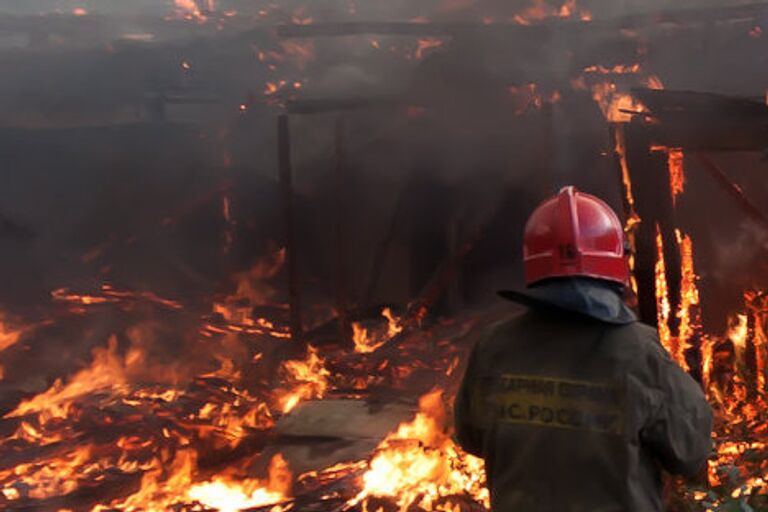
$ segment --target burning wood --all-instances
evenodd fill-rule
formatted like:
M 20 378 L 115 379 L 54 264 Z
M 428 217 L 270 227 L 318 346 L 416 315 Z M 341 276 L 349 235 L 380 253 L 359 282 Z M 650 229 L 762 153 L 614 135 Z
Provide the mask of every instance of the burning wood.
M 421 402 L 421 412 L 386 438 L 370 460 L 349 461 L 349 465 L 323 468 L 293 477 L 283 456 L 274 455 L 263 480 L 251 478 L 249 470 L 274 425 L 273 416 L 289 413 L 301 400 L 320 399 L 335 389 L 346 371 L 336 363 L 332 366 L 311 346 L 305 359 L 287 360 L 282 365 L 283 384 L 263 400 L 237 384 L 244 376 L 231 359 L 222 359 L 218 370 L 201 374 L 190 383 L 162 383 L 162 367 L 152 367 L 138 346 L 121 349 L 114 335 L 106 346 L 94 350 L 92 363 L 67 379 L 55 382 L 49 389 L 18 404 L 2 421 L 3 430 L 15 431 L 0 443 L 0 450 L 6 463 L 0 470 L 0 502 L 8 510 L 39 506 L 56 499 L 65 506 L 84 507 L 93 511 L 203 507 L 211 510 L 232 511 L 264 507 L 280 511 L 296 500 L 319 500 L 323 491 L 344 482 L 337 492 L 345 509 L 358 509 L 361 503 L 434 504 L 471 503 L 474 495 L 479 507 L 488 500 L 479 470 L 481 461 L 464 456 L 448 437 L 441 390 L 428 393 Z M 410 333 L 410 340 L 402 338 L 403 328 L 390 310 L 383 310 L 383 339 L 399 340 L 388 354 L 412 354 L 405 361 L 382 356 L 380 360 L 367 361 L 363 353 L 342 365 L 372 366 L 374 372 L 388 372 L 391 365 L 394 379 L 407 379 L 419 360 L 412 357 L 425 349 L 421 333 Z M 99 295 L 54 294 L 53 299 L 129 312 L 124 306 L 139 297 L 160 309 L 169 304 L 148 294 L 117 293 L 109 286 Z M 451 374 L 458 360 L 453 356 L 437 364 L 435 370 Z M 99 310 L 86 309 L 69 314 L 98 314 Z M 422 467 L 419 479 L 413 480 L 413 467 Z M 18 334 L 12 331 L 6 337 L 18 343 Z M 242 336 L 261 336 L 243 331 Z

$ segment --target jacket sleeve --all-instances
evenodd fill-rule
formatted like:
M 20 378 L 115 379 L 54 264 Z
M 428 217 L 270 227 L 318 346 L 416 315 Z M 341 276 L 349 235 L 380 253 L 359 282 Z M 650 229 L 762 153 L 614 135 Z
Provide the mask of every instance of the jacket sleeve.
M 467 366 L 454 403 L 454 420 L 456 440 L 464 450 L 478 457 L 482 457 L 482 448 L 483 444 L 482 431 L 478 426 L 472 411 L 478 406 L 472 403 L 473 397 L 473 390 L 477 384 L 476 379 L 476 364 L 478 347 L 476 345 L 471 352 Z
M 672 360 L 666 352 L 659 347 L 663 352 L 658 369 L 658 387 L 651 391 L 655 396 L 653 411 L 640 432 L 640 440 L 661 464 L 664 469 L 673 474 L 694 477 L 701 470 L 712 451 L 711 435 L 713 420 L 712 410 L 705 397 L 698 383 Z

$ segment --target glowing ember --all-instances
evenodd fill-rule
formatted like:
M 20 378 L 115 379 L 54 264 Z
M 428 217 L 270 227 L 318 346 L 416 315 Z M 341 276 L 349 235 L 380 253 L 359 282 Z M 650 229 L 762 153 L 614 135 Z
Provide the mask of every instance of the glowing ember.
M 109 284 L 103 284 L 98 292 L 90 294 L 80 294 L 73 292 L 67 288 L 62 288 L 54 290 L 51 295 L 55 302 L 67 303 L 71 306 L 70 310 L 74 313 L 81 313 L 85 312 L 87 306 L 93 306 L 103 304 L 119 304 L 126 308 L 131 308 L 136 302 L 149 302 L 169 309 L 178 310 L 183 307 L 179 302 L 169 299 L 161 297 L 152 292 L 146 291 L 138 291 L 120 290 Z
M 417 46 L 411 57 L 417 60 L 421 60 L 425 57 L 432 51 L 440 48 L 444 45 L 444 41 L 440 39 L 430 38 L 426 38 L 417 40 Z
M 549 18 L 571 18 L 575 17 L 587 22 L 592 19 L 592 14 L 587 10 L 579 7 L 576 0 L 567 0 L 559 7 L 555 7 L 545 0 L 534 0 L 530 6 L 520 13 L 513 17 L 513 21 L 522 25 L 528 25 Z
M 553 104 L 561 101 L 561 96 L 559 91 L 555 91 L 549 94 L 541 93 L 535 83 L 531 83 L 520 87 L 509 86 L 508 90 L 515 103 L 515 114 L 520 115 L 532 109 L 540 109 L 546 104 Z

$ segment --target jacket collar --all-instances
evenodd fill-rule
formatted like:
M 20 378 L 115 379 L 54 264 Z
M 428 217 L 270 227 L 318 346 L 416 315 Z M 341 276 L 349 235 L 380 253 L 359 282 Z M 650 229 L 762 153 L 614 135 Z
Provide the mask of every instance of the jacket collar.
M 589 317 L 607 323 L 621 325 L 632 323 L 638 321 L 636 315 L 625 303 L 621 295 L 622 291 L 620 287 L 609 282 L 594 279 L 577 277 L 552 279 L 522 290 L 503 290 L 498 293 L 502 297 L 535 309 L 557 309 Z

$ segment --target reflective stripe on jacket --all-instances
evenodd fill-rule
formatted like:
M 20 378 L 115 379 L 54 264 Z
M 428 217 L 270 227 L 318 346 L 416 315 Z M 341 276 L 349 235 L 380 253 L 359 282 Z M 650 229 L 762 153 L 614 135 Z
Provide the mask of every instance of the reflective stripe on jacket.
M 457 440 L 469 452 L 485 459 L 493 512 L 661 512 L 661 468 L 676 474 L 692 475 L 700 471 L 711 451 L 712 412 L 698 384 L 671 359 L 659 342 L 655 329 L 637 322 L 611 323 L 557 309 L 537 308 L 496 325 L 473 350 L 454 406 Z

